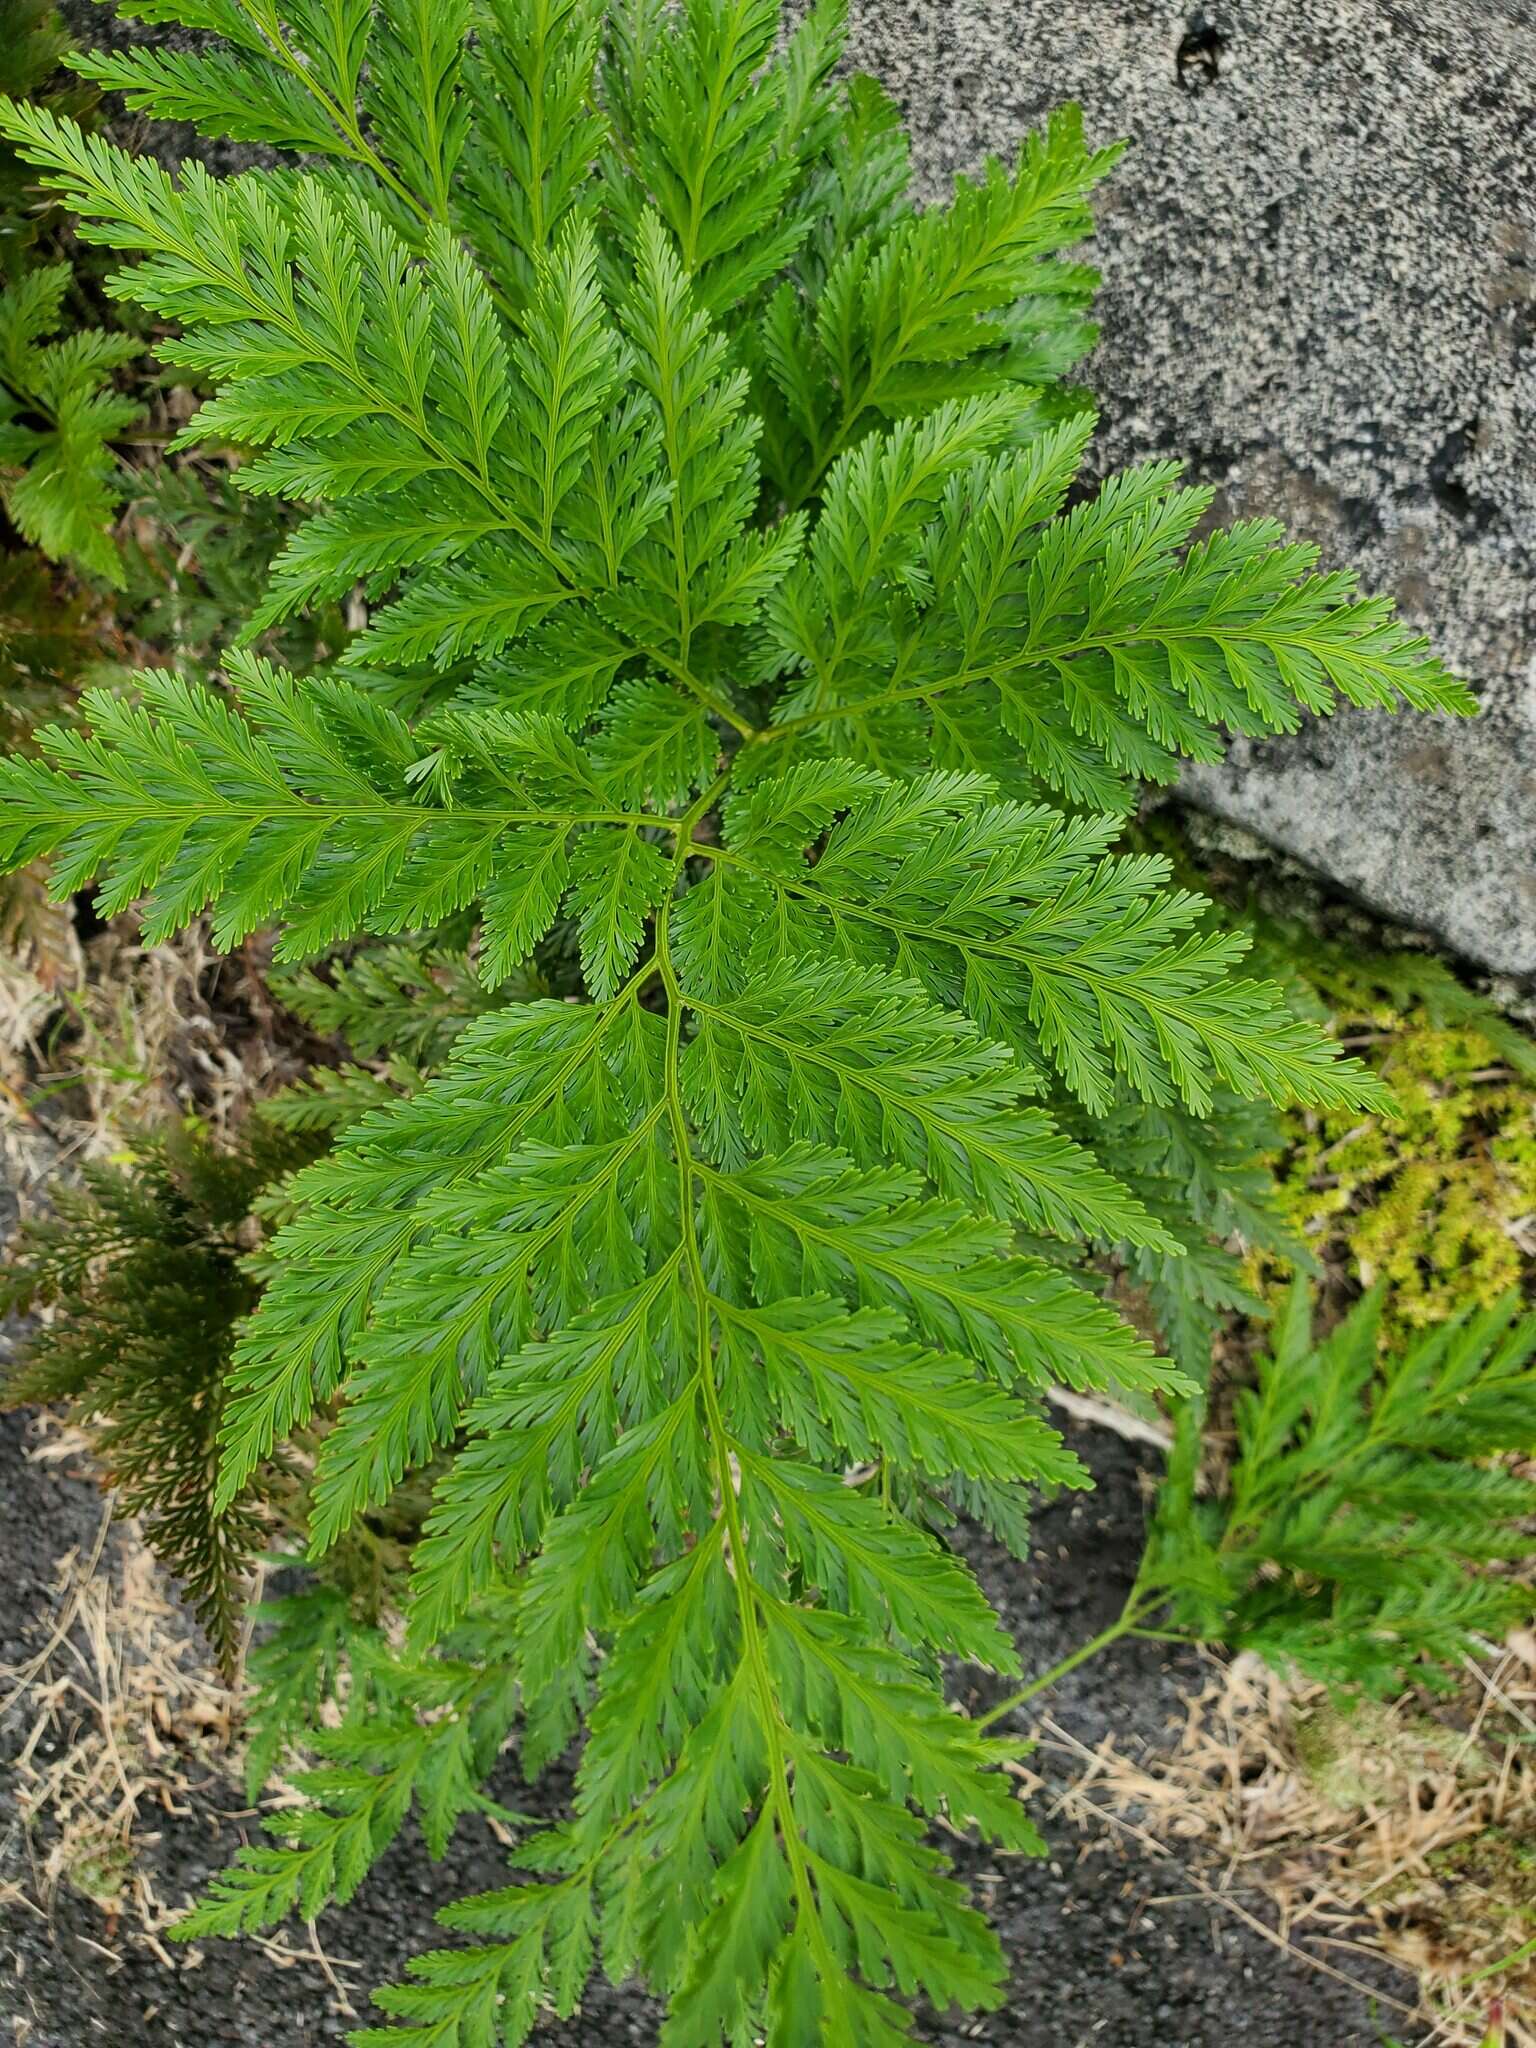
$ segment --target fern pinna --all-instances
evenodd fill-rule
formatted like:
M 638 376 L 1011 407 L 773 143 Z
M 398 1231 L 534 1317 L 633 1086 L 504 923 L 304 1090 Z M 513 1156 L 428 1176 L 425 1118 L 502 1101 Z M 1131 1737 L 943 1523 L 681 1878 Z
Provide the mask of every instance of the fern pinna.
M 902 2040 L 909 2003 L 997 2005 L 1005 1960 L 923 1829 L 937 1815 L 1026 1851 L 1036 1840 L 1000 1766 L 1013 1753 L 943 1704 L 943 1658 L 1014 1669 L 1016 1652 L 939 1530 L 954 1503 L 1020 1540 L 1029 1488 L 1083 1481 L 1041 1408 L 1049 1384 L 1175 1389 L 1179 1376 L 1069 1272 L 1094 1244 L 1174 1257 L 1178 1237 L 1052 1113 L 1208 1112 L 1214 1097 L 1369 1103 L 1378 1084 L 1239 970 L 1243 947 L 1152 859 L 1112 851 L 1136 780 L 1349 700 L 1466 709 L 1467 695 L 1389 615 L 1263 520 L 1193 539 L 1210 500 L 1158 463 L 1067 504 L 1093 423 L 1052 381 L 1083 344 L 1091 274 L 1064 259 L 1114 152 L 1090 152 L 1067 114 L 928 213 L 912 208 L 904 136 L 878 87 L 837 78 L 839 14 L 819 5 L 782 45 L 774 0 L 287 0 L 138 0 L 124 11 L 219 32 L 222 44 L 86 60 L 134 106 L 296 153 L 304 167 L 176 175 L 18 105 L 2 126 L 90 236 L 136 258 L 111 286 L 171 328 L 160 356 L 215 388 L 185 437 L 243 448 L 242 486 L 316 506 L 278 556 L 251 631 L 362 585 L 368 620 L 333 670 L 299 680 L 245 653 L 218 684 L 153 673 L 3 772 L 4 857 L 49 856 L 60 892 L 99 878 L 104 914 L 141 901 L 151 937 L 208 911 L 221 944 L 273 923 L 289 960 L 353 936 L 425 929 L 476 903 L 486 984 L 554 946 L 578 955 L 587 999 L 511 1002 L 472 1021 L 428 1085 L 350 1127 L 333 1157 L 299 1175 L 267 1295 L 240 1348 L 224 1431 L 222 1493 L 231 1502 L 275 1440 L 340 1398 L 316 1473 L 314 1541 L 322 1549 L 417 1467 L 438 1475 L 409 1610 L 416 1653 L 494 1635 L 529 1774 L 587 1730 L 571 1817 L 520 1841 L 515 1884 L 444 1912 L 470 1943 L 417 1960 L 361 2043 L 523 2041 L 543 2010 L 571 2014 L 592 1969 L 643 1974 L 668 2002 L 667 2044 Z M 283 1845 L 247 1852 L 188 1928 L 227 1933 L 351 1890 L 417 1796 L 433 1839 L 473 1798 L 465 1708 L 439 1705 L 416 1746 L 447 1764 L 321 1770 Z

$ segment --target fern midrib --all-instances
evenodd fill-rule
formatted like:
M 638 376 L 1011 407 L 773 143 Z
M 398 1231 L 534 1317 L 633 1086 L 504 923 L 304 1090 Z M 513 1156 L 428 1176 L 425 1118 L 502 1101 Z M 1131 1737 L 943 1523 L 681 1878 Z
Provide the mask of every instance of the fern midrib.
M 1352 1488 L 1379 1462 L 1397 1457 L 1406 1461 L 1434 1455 L 1384 1427 L 1379 1396 L 1367 1405 L 1360 1432 L 1324 1465 L 1296 1463 L 1306 1450 L 1306 1438 L 1279 1451 L 1272 1449 L 1261 1463 L 1245 1457 L 1233 1477 L 1230 1514 L 1218 1551 L 1238 1550 L 1261 1534 L 1265 1523 L 1277 1514 L 1287 1518 L 1300 1498 L 1315 1498 L 1320 1491 L 1332 1490 L 1339 1495 L 1342 1508 L 1361 1505 L 1350 1498 Z M 1315 1411 L 1306 1418 L 1308 1437 L 1319 1433 L 1319 1417 Z M 1430 1402 L 1426 1412 L 1432 1415 L 1440 1404 Z M 1287 1437 L 1298 1437 L 1300 1428 L 1293 1426 Z
M 818 681 L 812 708 L 813 714 L 824 710 L 826 695 L 836 684 L 837 671 L 851 634 L 861 619 L 860 601 L 867 597 L 870 587 L 883 572 L 884 549 L 900 530 L 901 516 L 925 479 L 925 473 L 916 467 L 900 489 L 890 492 L 879 530 L 865 536 L 866 552 L 858 581 L 852 579 L 854 604 L 841 616 L 834 615 L 835 627 L 832 645 L 825 655 L 818 658 Z
M 859 1352 L 831 1350 L 816 1343 L 813 1332 L 797 1331 L 794 1338 L 794 1350 L 813 1359 L 827 1376 L 890 1398 L 889 1373 L 862 1362 Z M 710 1301 L 718 1319 L 733 1322 L 754 1335 L 761 1350 L 784 1345 L 784 1334 L 756 1314 L 713 1294 Z M 929 1394 L 920 1381 L 910 1379 L 902 1381 L 900 1396 L 902 1407 L 944 1426 L 953 1421 L 953 1413 L 942 1394 Z M 882 1462 L 883 1491 L 888 1503 L 888 1454 Z
M 670 315 L 662 314 L 656 325 L 656 379 L 658 390 L 667 395 L 658 402 L 669 476 L 672 484 L 668 505 L 673 573 L 672 597 L 677 613 L 681 661 L 686 669 L 690 651 L 689 567 L 686 540 L 686 521 L 682 503 L 683 467 L 679 438 L 680 423 L 674 402 L 677 382 L 671 347 L 672 335 Z
M 691 994 L 681 998 L 696 1013 L 716 1017 L 744 1036 L 774 1047 L 790 1060 L 801 1059 L 840 1076 L 848 1087 L 865 1087 L 898 1123 L 903 1116 L 913 1116 L 929 1134 L 928 1143 L 934 1144 L 936 1136 L 959 1136 L 964 1138 L 964 1151 L 989 1160 L 1007 1177 L 1035 1178 L 1032 1169 L 1028 1171 L 973 1127 L 934 1112 L 920 1096 L 903 1095 L 881 1078 L 885 1070 L 877 1066 L 858 1067 L 835 1059 L 815 1045 L 794 1041 L 757 1022 L 744 1026 L 730 1009 Z M 997 1109 L 1006 1107 L 1000 1094 Z M 1006 1074 L 997 1076 L 1007 1087 Z
M 445 228 L 450 226 L 451 212 L 446 176 L 447 171 L 444 132 L 438 117 L 437 97 L 433 90 L 433 81 L 425 66 L 427 39 L 422 33 L 416 40 L 417 54 L 423 61 L 420 77 L 420 110 L 425 120 L 428 138 L 427 156 L 434 189 L 431 210 L 433 218 Z M 418 20 L 425 25 L 430 23 L 430 9 L 441 0 L 414 0 Z
M 641 1285 L 624 1316 L 603 1333 L 590 1364 L 569 1381 L 562 1403 L 535 1426 L 539 1437 L 550 1440 L 573 1430 L 588 1397 L 604 1380 L 606 1373 L 684 1261 L 684 1247 L 681 1242 Z M 493 1405 L 497 1397 L 492 1390 L 483 1398 Z
M 934 320 L 971 282 L 975 275 L 997 256 L 1011 240 L 1017 240 L 1022 229 L 1033 216 L 1048 207 L 1052 199 L 1037 191 L 1029 212 L 1022 216 L 1007 215 L 1008 229 L 980 245 L 966 269 L 955 269 L 943 295 L 928 304 L 916 326 L 904 315 L 890 349 L 879 360 L 874 355 L 857 400 L 845 400 L 842 417 L 825 453 L 816 458 L 810 477 L 791 502 L 790 509 L 796 509 L 817 491 L 834 461 L 844 452 L 854 428 L 874 402 L 880 385 L 893 369 L 900 367 L 916 333 Z
M 758 1703 L 758 1721 L 769 1755 L 771 1798 L 798 1906 L 825 1967 L 836 1967 L 817 1910 L 792 1804 L 781 1709 L 762 1644 L 757 1605 L 759 1590 L 751 1576 L 728 1435 L 716 1385 L 709 1288 L 697 1240 L 692 1184 L 698 1173 L 678 1076 L 682 1021 L 691 1002 L 684 996 L 670 951 L 670 912 L 697 826 L 730 781 L 728 769 L 704 792 L 682 822 L 673 864 L 673 888 L 658 914 L 656 952 L 668 998 L 664 1093 L 679 1173 L 681 1246 L 696 1306 L 698 1371 L 708 1433 L 716 1464 L 716 1477 L 742 1634 L 743 1656 Z
M 482 819 L 497 829 L 520 823 L 573 828 L 586 824 L 676 830 L 676 821 L 655 814 L 600 811 L 499 810 L 478 807 L 440 808 L 402 804 L 304 801 L 266 804 L 154 800 L 147 795 L 131 803 L 99 802 L 92 807 L 99 816 L 131 821 L 144 818 L 189 819 L 195 822 L 220 818 L 255 822 L 303 819 L 318 823 L 334 815 L 342 820 L 377 819 L 416 829 L 427 821 Z
M 965 1313 L 975 1315 L 1001 1327 L 1003 1320 L 998 1303 L 989 1297 L 974 1295 L 958 1283 L 958 1275 L 950 1268 L 923 1269 L 920 1273 L 893 1256 L 861 1242 L 856 1249 L 856 1260 L 886 1274 L 909 1298 L 915 1285 L 943 1296 Z M 855 1255 L 843 1237 L 810 1221 L 796 1204 L 759 1195 L 733 1176 L 699 1161 L 695 1169 L 699 1176 L 712 1181 L 727 1198 L 778 1220 L 797 1237 L 808 1238 L 826 1247 L 842 1263 L 854 1263 Z M 999 1264 L 1011 1263 L 1006 1253 L 998 1253 Z
M 320 343 L 299 321 L 287 318 L 280 303 L 275 305 L 254 292 L 243 267 L 218 274 L 223 287 L 239 291 L 257 323 L 271 325 L 354 388 L 372 408 L 414 436 L 444 470 L 457 476 L 487 502 L 505 531 L 516 534 L 538 553 L 573 599 L 593 595 L 574 580 L 557 549 L 544 541 L 537 528 L 521 517 L 484 474 L 455 454 L 432 433 L 424 417 L 402 407 L 363 376 L 357 365 Z M 677 519 L 674 495 L 674 547 L 678 579 L 676 598 L 682 630 L 682 658 L 625 637 L 636 652 L 658 660 L 707 707 L 732 725 L 743 738 L 755 737 L 755 732 L 689 666 L 684 542 Z M 107 219 L 124 212 L 121 196 L 102 184 L 88 168 L 76 174 L 82 187 L 94 191 Z M 140 214 L 136 225 L 152 238 L 163 235 L 159 222 Z M 206 260 L 203 251 L 182 247 L 176 252 L 196 269 Z M 668 449 L 675 455 L 675 440 Z
M 526 187 L 533 250 L 541 253 L 547 248 L 548 234 L 544 219 L 544 92 L 548 66 L 547 53 L 550 40 L 547 9 L 540 0 L 531 8 L 532 30 L 529 39 L 533 53 L 526 83 L 527 122 L 525 136 L 528 153 L 529 175 Z
M 1282 646 L 1311 654 L 1327 672 L 1328 663 L 1346 650 L 1333 642 L 1316 640 L 1304 634 L 1278 631 L 1266 633 L 1255 628 L 1194 625 L 1188 627 L 1143 629 L 1052 646 L 1029 647 L 1022 653 L 968 668 L 934 680 L 796 716 L 759 733 L 758 744 L 768 744 L 815 724 L 860 718 L 893 705 L 925 699 L 976 682 L 991 682 L 1016 670 L 1062 662 L 1076 655 L 1147 643 L 1160 644 L 1171 641 L 1252 642 L 1273 649 Z M 1400 681 L 1400 672 L 1387 658 L 1364 655 L 1355 641 L 1347 647 L 1350 663 L 1371 667 L 1387 682 Z
M 283 35 L 275 10 L 258 10 L 251 0 L 237 0 L 237 5 L 266 44 L 273 61 L 317 104 L 345 146 L 344 154 L 371 171 L 425 224 L 432 224 L 433 213 L 377 153 L 364 136 L 354 110 L 350 115 L 317 81 L 309 67 L 296 57 Z
M 558 337 L 558 352 L 550 371 L 550 386 L 554 399 L 548 410 L 546 429 L 541 435 L 542 461 L 539 483 L 542 510 L 541 530 L 543 545 L 551 547 L 555 520 L 557 471 L 556 446 L 563 420 L 560 401 L 569 395 L 567 381 L 572 329 L 569 301 L 562 303 Z
M 739 5 L 730 30 L 726 58 L 714 70 L 711 77 L 705 118 L 699 140 L 695 173 L 687 182 L 689 205 L 687 228 L 681 239 L 683 264 L 691 278 L 699 274 L 698 245 L 704 217 L 703 191 L 713 164 L 715 141 L 732 80 L 732 62 L 740 43 L 741 11 Z
M 266 43 L 273 61 L 315 102 L 344 145 L 341 154 L 373 173 L 424 225 L 451 227 L 451 206 L 447 189 L 439 178 L 435 203 L 430 206 L 420 198 L 377 151 L 364 134 L 354 108 L 350 113 L 317 82 L 310 67 L 296 57 L 287 43 L 275 12 L 264 22 L 250 0 L 237 0 L 237 5 Z M 478 271 L 493 302 L 506 320 L 516 319 L 516 308 L 495 279 L 477 264 Z M 339 42 L 331 53 L 338 72 L 342 71 L 342 50 Z M 430 119 L 435 120 L 435 110 L 430 105 L 430 95 L 424 95 Z M 441 161 L 440 150 L 434 160 Z
M 59 414 L 47 399 L 41 386 L 24 380 L 21 368 L 17 365 L 0 362 L 0 390 L 7 391 L 22 410 L 32 410 L 44 419 L 49 429 L 55 433 L 59 431 Z
M 785 1736 L 789 1734 L 763 1645 L 758 1606 L 762 1593 L 751 1574 L 732 1457 L 732 1440 L 726 1430 L 710 1358 L 709 1311 L 702 1267 L 693 1246 L 693 1285 L 698 1289 L 701 1355 L 706 1362 L 700 1377 L 708 1427 L 716 1461 L 716 1484 L 726 1528 L 729 1560 L 742 1631 L 743 1655 L 757 1700 L 757 1719 L 768 1752 L 770 1792 L 778 1830 L 789 1866 L 799 1915 L 804 1915 L 811 1939 L 826 1966 L 836 1967 L 816 1905 L 803 1844 L 793 1809 Z
M 404 428 L 424 446 L 442 468 L 458 476 L 487 501 L 506 527 L 537 550 L 573 595 L 587 595 L 571 583 L 569 573 L 555 551 L 542 545 L 536 529 L 528 524 L 476 468 L 456 455 L 432 433 L 424 414 L 409 411 L 364 377 L 359 365 L 324 344 L 296 318 L 289 318 L 282 300 L 268 300 L 253 290 L 243 264 L 213 272 L 221 286 L 243 297 L 257 325 L 269 325 L 308 352 L 312 359 L 350 384 L 374 410 Z M 194 272 L 210 273 L 207 252 L 200 247 L 167 243 L 161 222 L 140 212 L 137 216 L 138 231 L 181 257 Z M 94 191 L 102 218 L 133 217 L 120 194 L 102 183 L 88 165 L 74 172 L 81 189 Z

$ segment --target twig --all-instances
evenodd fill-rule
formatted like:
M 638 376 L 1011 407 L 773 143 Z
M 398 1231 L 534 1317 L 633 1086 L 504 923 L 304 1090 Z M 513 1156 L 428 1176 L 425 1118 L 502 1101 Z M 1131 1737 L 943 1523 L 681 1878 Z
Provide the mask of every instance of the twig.
M 1497 1679 L 1509 1660 L 1504 1658 L 1493 1674 L 1488 1673 L 1471 1658 L 1463 1656 L 1462 1662 L 1482 1686 L 1487 1697 L 1474 1725 L 1474 1732 L 1480 1728 L 1490 1703 L 1495 1702 L 1504 1707 L 1529 1733 L 1536 1734 L 1536 1723 L 1501 1686 Z
M 349 2000 L 346 1991 L 319 1941 L 316 1923 L 310 1919 L 308 1926 L 310 1946 L 316 1961 L 331 1988 L 336 2004 L 336 2010 L 342 2016 L 350 2018 L 358 2017 L 356 2009 Z
M 1046 1390 L 1048 1399 L 1075 1420 L 1105 1428 L 1126 1440 L 1143 1443 L 1165 1452 L 1172 1446 L 1173 1432 L 1168 1426 L 1143 1419 L 1114 1404 L 1053 1385 Z

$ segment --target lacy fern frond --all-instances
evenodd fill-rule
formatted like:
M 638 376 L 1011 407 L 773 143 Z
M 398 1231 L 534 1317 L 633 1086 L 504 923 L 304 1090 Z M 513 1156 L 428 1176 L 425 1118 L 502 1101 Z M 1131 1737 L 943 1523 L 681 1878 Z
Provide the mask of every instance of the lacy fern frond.
M 189 460 L 137 471 L 120 542 L 126 581 L 113 606 L 115 619 L 136 643 L 174 651 L 177 668 L 195 674 L 213 666 L 233 645 L 265 593 L 268 565 L 294 525 L 294 516 L 284 502 L 238 491 L 224 463 Z M 263 635 L 262 651 L 291 666 L 306 670 L 335 655 L 348 639 L 340 605 L 318 608 Z M 126 672 L 98 661 L 95 680 L 128 681 Z
M 544 2009 L 569 2016 L 593 1967 L 644 1975 L 669 2004 L 668 2044 L 905 2039 L 911 1999 L 986 2008 L 1002 1998 L 1003 1955 L 924 1832 L 938 1818 L 1018 1850 L 1039 1846 L 1001 1768 L 1011 1755 L 943 1704 L 946 1656 L 1012 1669 L 1015 1651 L 938 1531 L 959 1506 L 1020 1540 L 1030 1489 L 1082 1481 L 1042 1407 L 1051 1383 L 1176 1393 L 1189 1382 L 1076 1277 L 1095 1245 L 1176 1260 L 1183 1233 L 1096 1153 L 1096 1122 L 1138 1108 L 1168 1129 L 1234 1102 L 1379 1103 L 1381 1085 L 1240 968 L 1244 947 L 1153 859 L 1114 850 L 1132 779 L 1347 699 L 1465 709 L 1468 696 L 1380 606 L 1263 522 L 1193 541 L 1207 502 L 1164 465 L 1115 479 L 1067 511 L 1091 423 L 1046 388 L 1079 341 L 1090 276 L 1066 257 L 1113 153 L 1089 151 L 1070 113 L 927 213 L 909 203 L 904 141 L 878 89 L 835 81 L 841 22 L 822 7 L 782 46 L 770 0 L 488 0 L 475 8 L 140 0 L 133 12 L 222 32 L 222 53 L 97 65 L 144 108 L 279 142 L 306 168 L 177 177 L 24 106 L 0 123 L 92 237 L 131 258 L 110 287 L 180 329 L 160 352 L 216 387 L 183 438 L 239 446 L 241 487 L 314 507 L 280 552 L 249 632 L 356 591 L 368 616 L 336 671 L 300 680 L 245 652 L 209 687 L 158 674 L 0 770 L 0 857 L 52 856 L 60 890 L 98 880 L 106 910 L 139 901 L 155 935 L 207 910 L 221 944 L 275 924 L 281 960 L 474 917 L 477 974 L 505 999 L 468 1023 L 437 1073 L 347 1125 L 332 1155 L 300 1173 L 226 1391 L 219 1502 L 323 1409 L 312 1535 L 322 1551 L 417 1472 L 434 1482 L 408 1616 L 421 1682 L 409 1715 L 337 1737 L 282 1845 L 247 1853 L 187 1931 L 235 1931 L 349 1892 L 415 1800 L 438 1842 L 481 1762 L 453 1633 L 494 1610 L 495 1741 L 518 1715 L 529 1772 L 587 1727 L 570 1819 L 519 1841 L 514 1885 L 444 1913 L 468 1945 L 424 1958 L 379 2002 L 403 2024 L 356 2038 L 437 2048 L 524 2039 Z
M 1361 1685 L 1380 1693 L 1438 1679 L 1437 1665 L 1453 1665 L 1489 1638 L 1497 1640 L 1529 1610 L 1526 1588 L 1500 1567 L 1529 1561 L 1536 1487 L 1499 1454 L 1525 1454 L 1536 1387 L 1536 1320 L 1512 1294 L 1492 1308 L 1463 1314 L 1382 1360 L 1378 1340 L 1384 1289 L 1373 1289 L 1321 1345 L 1312 1341 L 1310 1292 L 1298 1281 L 1277 1327 L 1273 1352 L 1258 1362 L 1258 1383 L 1237 1399 L 1237 1456 L 1224 1499 L 1196 1500 L 1190 1472 L 1175 1470 L 1160 1502 L 1145 1582 L 1171 1596 L 1177 1623 L 1334 1683 Z
M 1266 1104 L 1245 1101 L 1223 1087 L 1203 1120 L 1178 1107 L 1156 1109 L 1128 1099 L 1090 1125 L 1099 1156 L 1178 1240 L 1179 1250 L 1122 1243 L 1116 1253 L 1130 1281 L 1144 1290 L 1157 1327 L 1173 1359 L 1190 1380 L 1204 1386 L 1222 1321 L 1233 1311 L 1259 1319 L 1267 1308 L 1245 1279 L 1244 1258 L 1259 1251 L 1300 1273 L 1316 1269 L 1312 1251 L 1283 1215 L 1267 1161 L 1281 1140 L 1280 1116 Z M 1190 1425 L 1198 1436 L 1198 1413 Z
M 253 1655 L 253 1672 L 265 1693 L 246 1768 L 254 1797 L 288 1738 L 298 1738 L 312 1760 L 290 1777 L 310 1802 L 267 1817 L 267 1831 L 285 1845 L 248 1850 L 239 1866 L 217 1878 L 210 1895 L 180 1926 L 185 1936 L 235 1933 L 267 1925 L 294 1909 L 311 1918 L 326 1902 L 350 1897 L 414 1810 L 432 1857 L 441 1857 L 457 1820 L 467 1811 L 497 1811 L 479 1788 L 507 1733 L 518 1699 L 510 1668 L 487 1660 L 413 1659 L 392 1653 L 378 1631 L 355 1625 L 343 1592 L 319 1586 L 270 1605 L 263 1617 L 277 1625 Z M 317 1707 L 335 1696 L 343 1664 L 348 1678 L 345 1709 L 336 1725 L 317 1727 Z
M 20 534 L 54 560 L 74 563 L 117 585 L 123 580 L 121 560 L 108 528 L 123 491 L 111 443 L 140 418 L 139 403 L 112 388 L 111 372 L 137 357 L 141 346 L 133 336 L 79 328 L 56 340 L 71 274 L 67 263 L 33 267 L 0 292 L 0 489 L 7 515 Z
M 344 960 L 329 963 L 326 978 L 309 968 L 278 969 L 269 980 L 272 992 L 310 1028 L 323 1036 L 341 1038 L 360 1059 L 389 1057 L 408 1060 L 427 1070 L 440 1067 L 465 1024 L 509 1001 L 525 999 L 536 992 L 527 976 L 508 987 L 486 988 L 467 950 L 430 939 L 408 937 L 363 945 Z
M 110 530 L 124 485 L 112 444 L 140 419 L 140 405 L 114 388 L 113 374 L 140 353 L 138 341 L 66 318 L 65 301 L 76 283 L 69 260 L 37 261 L 41 248 L 57 242 L 58 209 L 40 202 L 29 167 L 8 144 L 0 140 L 0 503 L 16 533 L 51 559 L 121 587 L 124 578 L 121 554 Z M 61 67 L 71 51 L 69 32 L 52 0 L 9 0 L 0 55 L 0 94 L 84 118 L 96 96 L 90 88 L 72 83 Z
M 14 32 L 7 37 L 0 79 L 6 92 L 17 95 L 28 94 L 44 84 L 59 66 L 70 46 L 70 37 L 54 0 L 19 0 L 10 27 Z
M 72 46 L 69 30 L 54 0 L 10 0 L 6 18 L 6 35 L 0 46 L 0 95 L 17 100 L 46 98 L 56 111 L 85 117 L 95 96 L 89 87 L 72 85 L 61 67 Z M 34 248 L 53 226 L 52 209 L 39 208 L 28 169 L 6 144 L 0 143 L 0 272 L 10 282 L 23 273 Z

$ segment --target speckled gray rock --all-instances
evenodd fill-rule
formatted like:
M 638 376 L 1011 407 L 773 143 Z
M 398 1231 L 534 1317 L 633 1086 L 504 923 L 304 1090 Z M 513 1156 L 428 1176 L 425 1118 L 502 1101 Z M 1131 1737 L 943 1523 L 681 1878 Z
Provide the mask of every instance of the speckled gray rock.
M 1149 0 L 853 0 L 853 59 L 897 92 L 910 120 L 926 189 L 937 197 L 951 171 L 1003 150 L 1057 101 L 1078 99 L 1094 138 L 1124 135 L 1131 145 L 1099 208 L 1103 338 L 1087 371 L 1105 415 L 1099 458 L 1108 467 L 1171 453 L 1217 487 L 1224 514 L 1275 513 L 1396 600 L 1481 694 L 1485 715 L 1474 723 L 1351 712 L 1284 742 L 1237 745 L 1224 768 L 1191 771 L 1184 788 L 1198 803 L 1243 822 L 1395 917 L 1512 976 L 1536 975 L 1536 105 L 1536 6 L 1529 0 L 1234 0 L 1201 16 Z

